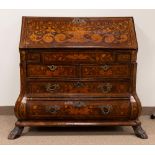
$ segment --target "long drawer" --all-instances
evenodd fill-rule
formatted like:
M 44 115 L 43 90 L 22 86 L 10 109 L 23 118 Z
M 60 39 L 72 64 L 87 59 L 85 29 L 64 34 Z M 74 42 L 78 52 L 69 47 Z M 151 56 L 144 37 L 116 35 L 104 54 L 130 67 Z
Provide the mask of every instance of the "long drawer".
M 44 50 L 40 50 L 36 49 L 38 50 L 29 50 L 31 51 L 27 53 L 27 61 L 30 62 L 39 62 L 44 64 L 59 63 L 65 63 L 63 64 L 70 63 L 79 63 L 100 64 L 108 62 L 130 62 L 131 60 L 131 50 L 112 50 L 94 49 L 60 49 Z
M 45 64 L 49 64 L 53 62 L 59 62 L 63 63 L 63 62 L 67 63 L 71 62 L 78 63 L 97 63 L 112 62 L 114 61 L 114 57 L 113 53 L 107 52 L 95 52 L 95 50 L 92 52 L 73 52 L 75 51 L 69 52 L 59 52 L 43 53 L 41 54 L 43 63 Z
M 129 81 L 117 80 L 111 80 L 109 81 L 28 81 L 27 84 L 27 94 L 31 96 L 41 96 L 45 97 L 50 96 L 60 95 L 60 96 L 64 94 L 82 95 L 95 96 L 114 96 L 118 97 L 119 96 L 121 97 L 128 96 L 130 91 L 129 89 L 130 83 Z
M 55 120 L 65 119 L 69 120 L 70 119 L 74 119 L 78 120 L 84 119 L 88 120 L 89 119 L 94 120 L 92 119 L 111 120 L 125 120 L 129 119 L 130 115 L 130 101 L 127 99 L 118 100 L 113 99 L 109 100 L 101 100 L 95 99 L 97 100 L 57 100 L 49 101 L 45 100 L 33 101 L 34 100 L 28 101 L 27 106 L 28 118 L 31 119 L 57 119 Z

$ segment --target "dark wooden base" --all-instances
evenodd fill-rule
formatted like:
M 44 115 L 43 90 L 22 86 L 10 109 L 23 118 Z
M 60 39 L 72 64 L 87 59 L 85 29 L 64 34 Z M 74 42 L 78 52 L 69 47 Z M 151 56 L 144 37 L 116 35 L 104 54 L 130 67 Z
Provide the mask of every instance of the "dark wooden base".
M 15 126 L 15 127 L 10 133 L 8 136 L 8 139 L 12 140 L 17 138 L 20 137 L 24 128 L 23 126 Z
M 136 136 L 143 139 L 147 139 L 148 137 L 144 130 L 142 129 L 141 124 L 139 120 L 136 120 L 132 121 L 122 121 L 118 122 L 101 121 L 95 122 L 97 121 L 17 121 L 15 125 L 16 125 L 15 127 L 10 133 L 8 137 L 8 139 L 15 139 L 21 136 L 23 130 L 25 126 L 32 127 L 64 127 L 81 126 L 132 126 L 134 130 Z
M 136 126 L 141 124 L 140 121 L 136 120 L 137 121 L 49 121 L 45 120 L 47 121 L 18 121 L 16 122 L 16 126 L 27 127 L 25 126 L 33 127 L 37 126 L 38 127 L 44 126 L 51 127 L 55 126 L 56 127 L 63 126 L 63 127 L 80 126 Z
M 151 119 L 155 119 L 155 113 L 150 116 Z

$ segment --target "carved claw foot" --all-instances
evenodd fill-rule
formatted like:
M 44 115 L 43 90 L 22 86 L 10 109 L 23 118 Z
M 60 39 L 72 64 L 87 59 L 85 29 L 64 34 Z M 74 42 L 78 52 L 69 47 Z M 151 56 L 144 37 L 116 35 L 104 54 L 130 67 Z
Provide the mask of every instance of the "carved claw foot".
M 138 126 L 133 126 L 133 130 L 134 130 L 136 136 L 143 139 L 148 139 L 148 137 L 146 133 L 142 128 L 141 125 L 136 125 Z
M 155 113 L 150 116 L 151 119 L 155 119 Z
M 17 138 L 20 137 L 24 128 L 25 127 L 14 126 L 16 127 L 12 130 L 8 136 L 8 139 L 12 140 Z

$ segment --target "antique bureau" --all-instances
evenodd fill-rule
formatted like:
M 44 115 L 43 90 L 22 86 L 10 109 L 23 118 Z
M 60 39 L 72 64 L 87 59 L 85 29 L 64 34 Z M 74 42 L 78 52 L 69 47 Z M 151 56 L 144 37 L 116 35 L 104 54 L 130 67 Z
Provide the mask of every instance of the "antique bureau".
M 143 129 L 142 129 L 140 121 L 138 120 L 141 110 L 141 104 L 136 93 L 136 58 L 138 49 L 134 25 L 133 18 L 131 17 L 94 17 L 88 18 L 82 17 L 78 18 L 68 17 L 64 18 L 56 17 L 23 17 L 22 22 L 22 27 L 20 45 L 20 68 L 21 84 L 20 93 L 15 106 L 15 114 L 18 120 L 15 124 L 15 128 L 11 131 L 8 137 L 10 139 L 14 139 L 20 136 L 25 126 L 33 127 L 34 126 L 64 126 L 62 127 L 71 126 L 132 126 L 134 131 L 135 135 L 146 140 L 147 135 Z

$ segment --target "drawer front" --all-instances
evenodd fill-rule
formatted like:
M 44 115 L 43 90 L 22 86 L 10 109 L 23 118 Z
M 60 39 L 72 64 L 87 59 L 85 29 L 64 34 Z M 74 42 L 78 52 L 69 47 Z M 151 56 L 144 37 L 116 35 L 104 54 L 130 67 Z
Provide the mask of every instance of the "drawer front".
M 51 96 L 67 94 L 73 94 L 89 96 L 93 95 L 94 96 L 122 96 L 120 97 L 128 96 L 129 94 L 129 82 L 127 81 L 118 81 L 114 80 L 116 81 L 107 81 L 109 82 L 103 81 L 68 81 L 60 82 L 62 81 L 46 82 L 41 81 L 39 82 L 33 81 L 27 83 L 27 94 L 36 96 Z
M 85 65 L 81 66 L 81 70 L 82 74 L 81 72 L 83 78 L 96 77 L 129 77 L 130 75 L 130 65 L 128 64 L 107 64 L 98 66 L 94 65 Z
M 68 119 L 66 120 L 73 119 L 80 119 L 78 120 L 85 119 L 96 119 L 107 120 L 105 119 L 111 120 L 115 120 L 119 119 L 125 120 L 123 119 L 128 119 L 130 115 L 130 104 L 129 100 L 102 100 L 103 101 L 99 100 L 96 99 L 95 101 L 87 100 L 81 100 L 83 101 L 75 100 L 72 101 L 68 100 L 64 101 L 60 100 L 54 101 L 28 101 L 27 106 L 28 117 L 31 119 Z
M 35 78 L 40 77 L 67 77 L 71 78 L 76 77 L 76 72 L 77 74 L 76 67 L 77 66 L 68 66 L 62 65 L 64 66 L 58 65 L 36 65 L 28 64 L 27 67 L 27 73 L 28 77 L 37 77 Z
M 27 53 L 27 62 L 38 62 L 39 64 L 40 60 L 40 53 L 37 53 L 33 52 L 31 53 Z
M 79 63 L 95 63 L 102 64 L 106 62 L 131 62 L 131 55 L 132 51 L 112 50 L 107 50 L 107 51 L 99 49 L 77 49 L 58 49 L 54 50 L 55 49 L 51 50 L 30 50 L 30 52 L 27 52 L 27 62 L 41 62 L 45 64 L 58 63 L 70 63 L 74 62 Z
M 42 55 L 42 60 L 44 64 L 50 64 L 54 62 L 59 63 L 59 62 L 62 63 L 74 63 L 72 62 L 77 63 L 96 63 L 113 62 L 114 60 L 114 56 L 112 52 L 111 53 L 109 52 L 101 52 L 95 53 L 95 50 L 94 50 L 91 52 L 74 52 L 74 49 L 73 52 L 58 52 L 44 53 L 40 54 Z
M 131 60 L 131 53 L 128 52 L 124 53 L 126 52 L 122 53 L 116 53 L 116 61 L 119 62 L 130 62 Z M 131 51 L 130 50 L 130 52 L 131 52 Z

